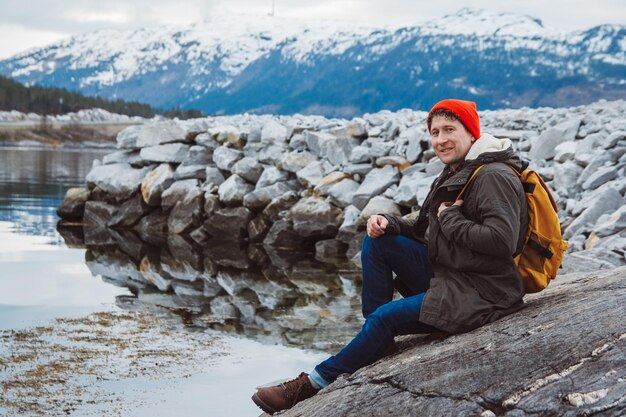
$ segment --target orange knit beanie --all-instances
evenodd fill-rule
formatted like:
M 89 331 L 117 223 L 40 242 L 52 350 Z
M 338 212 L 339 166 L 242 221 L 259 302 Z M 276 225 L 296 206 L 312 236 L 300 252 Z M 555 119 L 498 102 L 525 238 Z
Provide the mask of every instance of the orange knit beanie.
M 454 99 L 446 99 L 435 104 L 429 113 L 429 115 L 436 110 L 441 109 L 448 110 L 455 114 L 475 139 L 480 139 L 480 119 L 476 109 L 476 102 Z M 427 127 L 430 133 L 430 123 Z

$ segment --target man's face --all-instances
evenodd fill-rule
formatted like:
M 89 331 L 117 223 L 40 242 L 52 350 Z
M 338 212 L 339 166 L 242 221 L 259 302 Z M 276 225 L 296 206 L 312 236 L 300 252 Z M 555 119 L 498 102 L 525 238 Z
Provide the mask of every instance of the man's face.
M 442 116 L 436 116 L 432 119 L 430 132 L 433 148 L 436 154 L 443 163 L 450 166 L 451 168 L 456 169 L 463 163 L 473 143 L 473 137 L 465 128 L 461 122 L 457 120 L 452 121 Z

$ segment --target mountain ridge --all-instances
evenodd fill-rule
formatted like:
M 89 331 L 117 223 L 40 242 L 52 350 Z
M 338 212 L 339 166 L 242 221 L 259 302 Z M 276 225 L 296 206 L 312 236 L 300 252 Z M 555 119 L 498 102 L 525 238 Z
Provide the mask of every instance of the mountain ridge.
M 302 21 L 271 16 L 220 17 L 186 26 L 164 26 L 126 31 L 104 30 L 74 37 L 0 62 L 0 73 L 25 83 L 78 89 L 85 94 L 147 102 L 157 107 L 198 108 L 208 113 L 221 114 L 270 112 L 283 114 L 316 112 L 333 116 L 352 116 L 385 108 L 395 110 L 405 107 L 426 109 L 437 99 L 454 96 L 475 100 L 483 108 L 493 108 L 548 105 L 563 106 L 583 104 L 603 98 L 616 99 L 626 98 L 626 25 L 599 25 L 584 31 L 567 32 L 546 28 L 540 20 L 530 16 L 465 8 L 456 13 L 417 26 L 373 27 L 334 21 Z

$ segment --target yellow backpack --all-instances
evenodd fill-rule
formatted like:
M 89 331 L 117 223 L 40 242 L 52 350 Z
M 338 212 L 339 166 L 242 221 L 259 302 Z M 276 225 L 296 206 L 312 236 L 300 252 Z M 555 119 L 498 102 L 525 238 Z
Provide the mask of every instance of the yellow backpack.
M 562 237 L 557 205 L 548 187 L 539 174 L 531 170 L 526 170 L 521 173 L 511 167 L 521 180 L 526 195 L 529 218 L 529 224 L 522 251 L 515 256 L 514 260 L 517 265 L 527 293 L 539 292 L 547 287 L 550 281 L 556 278 L 557 271 L 560 267 L 568 244 Z M 461 196 L 471 181 L 485 165 L 481 165 L 474 172 L 461 191 L 457 200 Z

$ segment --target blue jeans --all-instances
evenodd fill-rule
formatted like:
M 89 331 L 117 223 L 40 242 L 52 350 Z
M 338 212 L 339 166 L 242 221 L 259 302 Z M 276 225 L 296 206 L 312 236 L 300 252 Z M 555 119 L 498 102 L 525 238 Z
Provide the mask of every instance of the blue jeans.
M 366 320 L 361 330 L 354 339 L 338 353 L 316 366 L 310 376 L 319 385 L 324 387 L 333 382 L 340 374 L 351 373 L 380 359 L 394 342 L 394 336 L 421 333 L 431 333 L 439 330 L 419 321 L 420 309 L 425 292 L 429 287 L 432 272 L 427 249 L 423 244 L 400 235 L 383 235 L 377 238 L 364 237 L 361 254 L 363 280 L 362 293 L 362 312 Z M 395 287 L 405 298 L 392 301 Z M 392 271 L 397 275 L 394 281 Z

